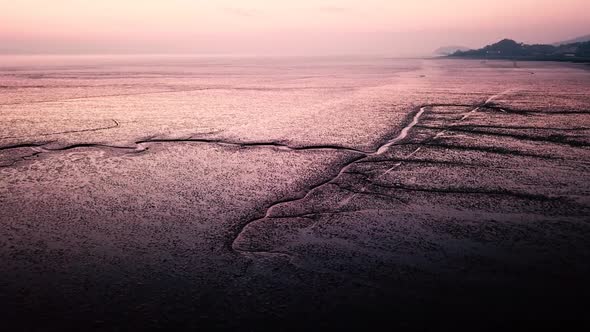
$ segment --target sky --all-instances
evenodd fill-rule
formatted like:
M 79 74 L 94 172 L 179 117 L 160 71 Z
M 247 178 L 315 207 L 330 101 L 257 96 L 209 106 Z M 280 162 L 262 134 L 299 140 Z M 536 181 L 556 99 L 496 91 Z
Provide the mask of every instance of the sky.
M 503 38 L 510 38 L 529 43 L 550 43 L 590 34 L 590 0 L 336 0 L 77 0 L 0 0 L 0 52 L 33 53 L 171 53 L 257 55 L 321 55 L 368 54 L 398 56 L 427 55 L 440 46 L 456 45 L 471 47 L 480 47 Z

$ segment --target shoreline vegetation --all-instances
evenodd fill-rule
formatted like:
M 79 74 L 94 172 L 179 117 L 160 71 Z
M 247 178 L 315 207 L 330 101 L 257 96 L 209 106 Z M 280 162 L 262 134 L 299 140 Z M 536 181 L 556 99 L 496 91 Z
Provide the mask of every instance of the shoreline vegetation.
M 450 58 L 470 59 L 493 60 L 546 61 L 555 61 L 581 63 L 590 63 L 590 41 L 565 44 L 557 45 L 559 46 L 544 44 L 535 44 L 531 45 L 517 42 L 510 39 L 504 39 L 494 44 L 488 45 L 480 49 L 463 51 L 459 50 L 445 57 Z

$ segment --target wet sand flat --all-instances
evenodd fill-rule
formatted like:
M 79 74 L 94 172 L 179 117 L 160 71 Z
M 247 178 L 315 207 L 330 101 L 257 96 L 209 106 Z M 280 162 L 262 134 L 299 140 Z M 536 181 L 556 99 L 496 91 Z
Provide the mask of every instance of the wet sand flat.
M 475 322 L 495 327 L 584 320 L 583 308 L 574 303 L 588 298 L 590 247 L 590 72 L 582 65 L 524 62 L 515 68 L 512 62 L 495 61 L 362 59 L 255 59 L 164 57 L 68 57 L 64 58 L 0 57 L 0 283 L 0 303 L 22 329 L 79 328 L 101 330 L 162 328 L 259 329 L 262 325 L 284 329 L 343 327 L 360 321 L 367 326 L 383 321 L 408 330 Z M 462 311 L 460 322 L 453 315 Z

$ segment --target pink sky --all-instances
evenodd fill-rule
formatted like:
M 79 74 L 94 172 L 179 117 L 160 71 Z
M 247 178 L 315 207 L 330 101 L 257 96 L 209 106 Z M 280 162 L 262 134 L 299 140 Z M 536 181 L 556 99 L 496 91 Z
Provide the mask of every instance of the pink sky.
M 277 54 L 355 54 L 412 55 L 429 54 L 437 47 L 447 45 L 461 45 L 476 47 L 507 37 L 526 42 L 553 42 L 590 33 L 590 0 L 498 0 L 494 1 L 460 0 L 302 0 L 295 1 L 260 0 L 20 0 L 0 2 L 0 51 L 109 53 L 114 52 L 159 53 L 209 53 L 270 55 Z

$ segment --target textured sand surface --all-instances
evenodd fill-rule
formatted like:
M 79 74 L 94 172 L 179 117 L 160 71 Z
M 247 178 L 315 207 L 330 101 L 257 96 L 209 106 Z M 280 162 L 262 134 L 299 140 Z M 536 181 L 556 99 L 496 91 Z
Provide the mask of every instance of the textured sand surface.
M 583 318 L 583 307 L 574 306 L 575 300 L 587 300 L 590 253 L 590 71 L 578 66 L 544 63 L 487 62 L 428 60 L 274 60 L 260 63 L 252 60 L 143 59 L 139 60 L 77 59 L 80 63 L 42 65 L 2 58 L 0 72 L 0 302 L 19 327 L 58 330 L 65 327 L 105 330 L 157 327 L 255 329 L 262 323 L 289 328 L 345 327 L 352 322 L 372 323 L 382 320 L 408 330 L 457 323 L 452 315 L 460 310 L 463 320 L 502 326 L 518 321 L 539 322 Z

